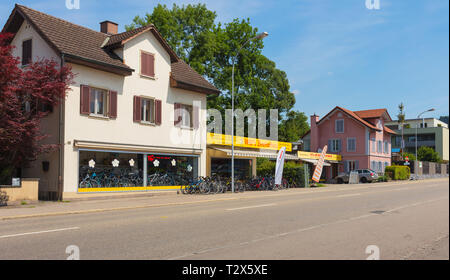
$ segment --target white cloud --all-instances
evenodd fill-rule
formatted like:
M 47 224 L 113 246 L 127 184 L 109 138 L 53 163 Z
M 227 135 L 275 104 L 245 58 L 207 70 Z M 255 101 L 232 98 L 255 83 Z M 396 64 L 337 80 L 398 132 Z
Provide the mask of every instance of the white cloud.
M 300 90 L 296 89 L 291 92 L 295 95 L 299 95 L 301 93 Z

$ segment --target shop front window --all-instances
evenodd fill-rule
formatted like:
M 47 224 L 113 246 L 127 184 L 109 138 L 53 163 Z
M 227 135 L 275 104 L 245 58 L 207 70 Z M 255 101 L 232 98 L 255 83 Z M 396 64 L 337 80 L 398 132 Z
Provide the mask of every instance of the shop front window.
M 198 157 L 190 156 L 166 155 L 147 154 L 125 153 L 106 152 L 90 151 L 79 151 L 79 188 L 119 188 L 136 187 L 159 186 L 178 186 L 187 184 L 199 176 Z
M 211 161 L 211 176 L 218 176 L 226 178 L 231 178 L 231 159 L 219 158 L 212 158 Z M 252 159 L 234 159 L 235 171 L 235 178 L 239 180 L 251 178 L 252 174 Z
M 79 188 L 119 188 L 143 186 L 143 160 L 142 155 L 129 153 L 98 152 L 96 151 L 80 151 L 79 156 Z
M 147 154 L 147 186 L 175 186 L 188 184 L 189 182 L 198 177 L 198 158 L 190 156 L 183 156 L 161 155 Z

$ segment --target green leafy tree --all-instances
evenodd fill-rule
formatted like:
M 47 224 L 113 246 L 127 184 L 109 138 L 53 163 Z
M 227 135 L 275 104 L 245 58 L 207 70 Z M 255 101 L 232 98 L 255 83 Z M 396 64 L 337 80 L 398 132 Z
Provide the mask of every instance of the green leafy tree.
M 405 158 L 408 157 L 408 160 L 411 161 L 415 161 L 416 159 L 415 155 L 410 153 L 403 153 L 403 159 L 407 159 Z
M 434 149 L 430 147 L 423 146 L 418 149 L 417 156 L 419 161 L 437 162 L 441 162 L 441 159 L 439 155 Z
M 279 132 L 279 137 L 280 141 L 289 142 L 296 142 L 309 130 L 309 126 L 307 122 L 307 116 L 303 112 L 295 111 L 288 111 L 286 118 L 282 120 Z
M 252 27 L 249 19 L 244 20 L 236 19 L 228 23 L 216 23 L 216 13 L 207 9 L 204 4 L 178 6 L 174 4 L 171 9 L 164 5 L 158 4 L 151 13 L 147 13 L 144 17 L 136 16 L 131 24 L 126 26 L 127 30 L 150 24 L 154 24 L 161 34 L 180 57 L 217 87 L 223 93 L 218 96 L 208 96 L 208 107 L 220 110 L 224 116 L 225 109 L 231 109 L 232 67 L 233 63 L 232 59 L 237 55 L 235 67 L 235 107 L 244 111 L 250 108 L 255 109 L 278 109 L 280 126 L 284 136 L 293 139 L 294 132 L 282 127 L 285 123 L 294 129 L 306 125 L 306 119 L 291 117 L 288 113 L 294 105 L 296 100 L 292 92 L 285 72 L 277 68 L 275 63 L 261 54 L 264 46 L 262 40 L 252 41 L 245 45 L 238 54 L 237 51 L 246 41 L 255 36 L 258 32 L 257 28 Z M 294 119 L 305 122 L 293 126 Z

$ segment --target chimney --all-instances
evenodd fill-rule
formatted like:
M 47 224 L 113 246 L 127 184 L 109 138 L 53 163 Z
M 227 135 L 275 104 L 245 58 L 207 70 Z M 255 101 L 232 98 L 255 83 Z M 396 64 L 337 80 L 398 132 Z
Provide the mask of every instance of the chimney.
M 319 116 L 318 116 L 315 114 L 310 117 L 311 126 L 310 131 L 310 151 L 313 152 L 317 152 L 319 148 L 319 133 L 318 129 L 317 124 L 319 121 Z
M 100 28 L 101 32 L 110 35 L 114 35 L 118 33 L 118 24 L 110 21 L 104 21 L 100 23 Z

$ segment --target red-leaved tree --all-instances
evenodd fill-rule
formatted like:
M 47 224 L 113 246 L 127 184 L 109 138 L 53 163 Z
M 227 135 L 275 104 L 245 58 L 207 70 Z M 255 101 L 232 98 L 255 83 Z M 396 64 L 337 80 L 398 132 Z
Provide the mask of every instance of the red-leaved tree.
M 19 67 L 19 59 L 12 56 L 13 46 L 10 45 L 12 34 L 0 33 L 0 183 L 11 183 L 5 180 L 10 177 L 15 168 L 25 167 L 31 161 L 35 160 L 39 154 L 49 152 L 58 147 L 58 143 L 48 144 L 43 144 L 42 140 L 50 135 L 40 130 L 40 120 L 49 114 L 49 108 L 53 108 L 62 102 L 74 77 L 69 66 L 61 66 L 56 61 L 43 59 L 32 63 L 24 68 Z

